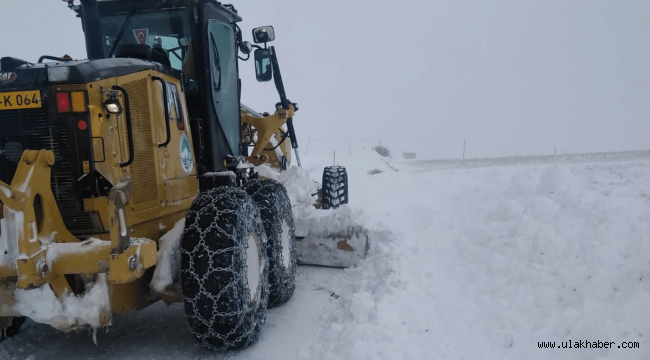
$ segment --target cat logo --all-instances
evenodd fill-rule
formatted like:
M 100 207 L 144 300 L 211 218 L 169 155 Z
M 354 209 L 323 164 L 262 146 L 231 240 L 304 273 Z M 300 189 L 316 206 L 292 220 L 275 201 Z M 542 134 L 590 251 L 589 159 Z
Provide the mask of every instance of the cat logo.
M 3 82 L 12 82 L 17 78 L 17 74 L 14 72 L 0 72 L 0 81 Z

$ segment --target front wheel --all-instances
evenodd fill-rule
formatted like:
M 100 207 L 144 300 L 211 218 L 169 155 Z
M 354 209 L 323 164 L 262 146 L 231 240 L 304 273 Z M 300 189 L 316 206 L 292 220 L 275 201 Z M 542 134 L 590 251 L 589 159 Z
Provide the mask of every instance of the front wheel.
M 321 192 L 322 200 L 322 209 L 334 209 L 344 204 L 347 204 L 349 199 L 348 182 L 348 178 L 346 168 L 342 166 L 328 166 L 324 168 L 322 180 L 322 188 Z
M 258 340 L 262 326 L 265 322 L 269 292 L 268 273 L 268 259 L 264 250 L 266 239 L 258 208 L 249 195 L 239 188 L 221 187 L 200 194 L 187 212 L 185 229 L 181 239 L 181 277 L 184 299 L 185 311 L 191 330 L 198 342 L 207 348 L 219 351 L 236 350 L 246 348 Z

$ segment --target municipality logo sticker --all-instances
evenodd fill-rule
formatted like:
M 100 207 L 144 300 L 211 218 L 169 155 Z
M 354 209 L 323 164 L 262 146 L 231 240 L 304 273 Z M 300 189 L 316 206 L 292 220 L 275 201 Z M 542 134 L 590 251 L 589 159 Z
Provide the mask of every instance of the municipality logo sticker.
M 190 174 L 193 168 L 193 162 L 192 151 L 190 143 L 188 138 L 186 134 L 182 132 L 180 143 L 180 159 L 182 167 L 186 174 Z

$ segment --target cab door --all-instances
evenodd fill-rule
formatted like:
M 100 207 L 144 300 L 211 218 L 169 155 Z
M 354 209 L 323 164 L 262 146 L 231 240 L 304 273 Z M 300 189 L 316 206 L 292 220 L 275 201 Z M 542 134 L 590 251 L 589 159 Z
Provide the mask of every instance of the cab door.
M 210 74 L 209 85 L 212 103 L 212 109 L 216 115 L 219 125 L 225 136 L 230 154 L 239 155 L 241 138 L 238 79 L 237 56 L 235 44 L 235 33 L 231 24 L 220 20 L 208 20 L 207 34 Z
M 156 94 L 158 98 L 156 131 L 158 140 L 157 147 L 161 161 L 160 170 L 165 189 L 165 200 L 167 204 L 195 196 L 198 190 L 198 185 L 196 177 L 196 163 L 187 110 L 186 100 L 179 80 L 162 74 L 152 77 L 155 84 Z

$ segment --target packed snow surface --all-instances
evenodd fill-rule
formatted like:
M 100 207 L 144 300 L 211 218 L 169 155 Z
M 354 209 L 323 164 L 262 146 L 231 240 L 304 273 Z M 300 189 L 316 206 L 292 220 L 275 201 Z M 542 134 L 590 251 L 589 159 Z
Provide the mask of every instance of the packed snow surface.
M 0 344 L 0 359 L 282 359 L 529 359 L 613 360 L 650 358 L 650 243 L 650 152 L 637 152 L 537 158 L 529 157 L 459 161 L 404 162 L 382 158 L 371 152 L 346 158 L 337 157 L 337 164 L 347 166 L 350 181 L 350 203 L 345 208 L 359 224 L 385 235 L 371 240 L 370 255 L 358 267 L 346 270 L 299 266 L 296 293 L 286 305 L 270 310 L 259 343 L 244 351 L 221 354 L 205 351 L 194 341 L 185 320 L 181 303 L 168 307 L 160 302 L 138 313 L 114 318 L 109 333 L 97 333 L 97 347 L 87 332 L 60 333 L 47 326 L 28 321 L 19 335 Z M 331 156 L 303 156 L 304 169 L 293 169 L 292 201 L 308 201 L 314 180 L 320 180 L 323 166 L 332 164 Z M 575 343 L 614 342 L 608 349 L 575 348 Z M 540 342 L 555 342 L 558 346 L 570 340 L 574 348 L 539 348 Z

